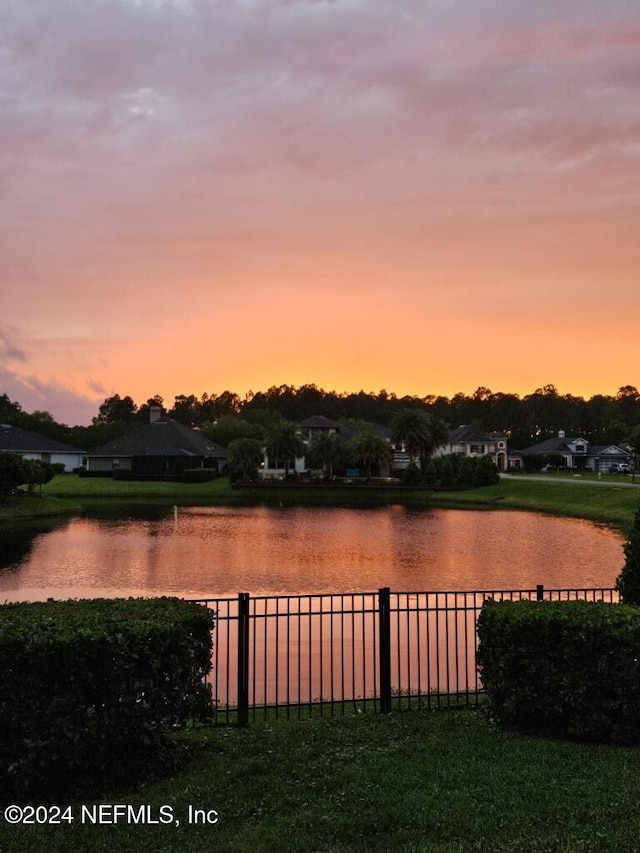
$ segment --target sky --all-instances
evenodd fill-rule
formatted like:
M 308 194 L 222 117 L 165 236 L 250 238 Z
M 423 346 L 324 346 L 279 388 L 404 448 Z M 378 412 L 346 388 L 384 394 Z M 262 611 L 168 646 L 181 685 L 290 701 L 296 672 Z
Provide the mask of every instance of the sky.
M 44 409 L 69 425 L 89 423 L 106 396 L 131 395 L 138 404 L 159 393 L 170 407 L 176 395 L 267 390 L 271 385 L 313 383 L 327 390 L 390 392 L 413 395 L 471 393 L 479 386 L 523 395 L 547 384 L 584 398 L 640 383 L 640 9 L 639 0 L 542 0 L 530 4 L 504 0 L 0 0 L 0 390 L 27 410 Z

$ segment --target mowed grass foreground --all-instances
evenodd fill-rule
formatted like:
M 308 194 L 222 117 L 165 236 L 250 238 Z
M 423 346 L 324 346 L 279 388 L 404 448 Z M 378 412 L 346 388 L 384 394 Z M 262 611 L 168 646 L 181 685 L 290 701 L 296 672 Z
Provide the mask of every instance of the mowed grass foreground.
M 448 851 L 479 851 L 529 853 L 544 851 L 611 851 L 627 853 L 640 849 L 640 751 L 627 748 L 559 742 L 500 733 L 476 711 L 442 711 L 261 724 L 248 729 L 214 729 L 187 733 L 185 738 L 194 754 L 190 769 L 173 779 L 104 798 L 106 803 L 149 804 L 151 814 L 168 805 L 179 825 L 82 825 L 78 816 L 71 825 L 14 827 L 0 824 L 0 850 L 13 853 L 32 851 L 135 851 L 141 853 L 225 851 L 229 853 L 346 853 L 350 851 Z M 187 823 L 189 806 L 218 813 L 218 823 L 205 825 Z M 73 804 L 74 815 L 80 815 L 80 804 Z

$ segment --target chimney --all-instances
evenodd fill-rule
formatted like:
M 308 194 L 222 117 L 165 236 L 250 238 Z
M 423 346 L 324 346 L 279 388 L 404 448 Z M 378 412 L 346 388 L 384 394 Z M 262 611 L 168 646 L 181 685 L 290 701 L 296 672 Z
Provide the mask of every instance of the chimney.
M 162 407 L 155 405 L 149 407 L 149 411 L 150 423 L 153 423 L 159 420 L 162 416 Z

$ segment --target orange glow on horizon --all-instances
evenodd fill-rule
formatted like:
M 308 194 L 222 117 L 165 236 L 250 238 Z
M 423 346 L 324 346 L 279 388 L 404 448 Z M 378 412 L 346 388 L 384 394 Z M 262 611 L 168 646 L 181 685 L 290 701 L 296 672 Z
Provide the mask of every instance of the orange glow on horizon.
M 0 390 L 28 410 L 45 409 L 64 422 L 88 422 L 106 396 L 130 394 L 139 404 L 158 392 L 169 406 L 178 394 L 258 391 L 282 384 L 416 396 L 470 394 L 478 387 L 524 396 L 549 383 L 574 396 L 612 395 L 625 384 L 640 386 L 640 287 L 638 128 L 640 112 L 634 65 L 639 46 L 638 16 L 626 2 L 541 4 L 416 4 L 400 13 L 387 3 L 347 4 L 255 1 L 250 4 L 105 3 L 43 5 L 34 16 L 25 4 L 11 4 L 0 62 L 14 93 L 4 106 L 0 155 L 5 222 L 0 224 L 0 266 L 5 294 L 0 319 Z

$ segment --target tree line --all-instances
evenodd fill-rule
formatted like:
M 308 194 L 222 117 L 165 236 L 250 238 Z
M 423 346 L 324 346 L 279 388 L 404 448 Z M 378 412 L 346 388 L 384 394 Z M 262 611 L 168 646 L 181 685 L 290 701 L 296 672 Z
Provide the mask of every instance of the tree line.
M 483 430 L 501 432 L 508 436 L 511 448 L 523 448 L 557 435 L 561 429 L 569 436 L 581 436 L 596 444 L 633 442 L 640 429 L 640 392 L 632 385 L 621 386 L 615 395 L 595 395 L 587 399 L 569 394 L 561 394 L 554 385 L 547 385 L 521 397 L 514 393 L 495 392 L 481 385 L 471 394 L 458 393 L 453 396 L 399 396 L 383 389 L 378 392 L 329 392 L 312 383 L 300 386 L 282 385 L 242 396 L 226 389 L 221 394 L 177 395 L 169 406 L 159 394 L 138 405 L 131 396 L 114 395 L 104 400 L 89 426 L 70 426 L 59 423 L 46 411 L 26 412 L 5 394 L 0 395 L 0 422 L 11 423 L 86 450 L 91 450 L 128 431 L 136 424 L 148 423 L 151 406 L 159 406 L 163 413 L 188 426 L 200 429 L 224 446 L 239 438 L 261 438 L 265 429 L 280 421 L 299 422 L 312 415 L 323 415 L 336 421 L 373 423 L 388 427 L 401 412 L 408 410 L 423 412 L 453 428 L 461 424 L 473 424 Z

